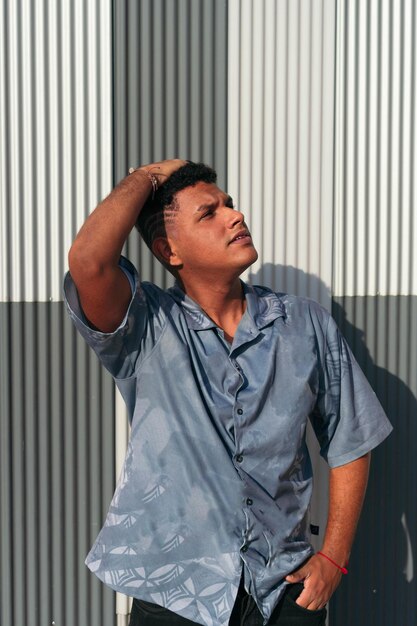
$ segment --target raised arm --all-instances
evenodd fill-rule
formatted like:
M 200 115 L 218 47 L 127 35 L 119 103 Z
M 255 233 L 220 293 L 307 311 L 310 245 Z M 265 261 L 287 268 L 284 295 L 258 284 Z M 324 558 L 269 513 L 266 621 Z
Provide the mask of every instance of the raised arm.
M 370 453 L 350 463 L 330 470 L 329 485 L 329 505 L 328 520 L 323 545 L 321 552 L 328 557 L 331 561 L 318 553 L 310 558 L 306 564 L 287 578 L 289 583 L 304 582 L 304 589 L 298 598 L 297 603 L 310 610 L 316 610 L 323 607 L 328 601 L 339 584 L 343 574 L 339 568 L 343 568 L 348 561 L 362 506 L 367 484 L 370 460 Z
M 69 267 L 72 278 L 76 286 L 84 313 L 91 324 L 103 332 L 112 332 L 118 327 L 126 312 L 131 296 L 131 289 L 127 278 L 118 265 L 122 248 L 140 213 L 152 189 L 151 178 L 147 172 L 156 177 L 159 185 L 166 181 L 170 175 L 186 162 L 179 159 L 174 159 L 146 165 L 138 169 L 121 181 L 109 195 L 97 207 L 86 220 L 74 241 L 69 253 Z

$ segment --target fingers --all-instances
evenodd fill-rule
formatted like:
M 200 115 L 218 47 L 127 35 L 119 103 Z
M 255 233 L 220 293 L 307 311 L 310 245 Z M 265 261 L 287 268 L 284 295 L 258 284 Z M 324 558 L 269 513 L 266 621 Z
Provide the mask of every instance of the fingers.
M 313 557 L 299 569 L 286 577 L 287 583 L 297 583 L 302 582 L 304 587 L 296 601 L 297 604 L 309 610 L 318 610 L 324 607 L 340 582 L 341 574 L 336 568 L 327 566 L 332 564 L 329 564 L 324 560 L 313 556 Z
M 286 576 L 286 581 L 290 583 L 294 583 L 306 581 L 310 577 L 312 572 L 314 573 L 314 557 L 310 557 L 307 561 L 305 561 L 301 567 L 290 574 Z M 313 561 L 313 568 L 311 566 Z
M 305 587 L 296 600 L 296 604 L 300 606 L 309 610 L 319 610 L 325 606 L 327 602 L 326 598 L 319 595 L 315 596 L 311 590 Z
M 157 177 L 159 185 L 163 184 L 176 170 L 185 165 L 187 161 L 180 159 L 171 159 L 157 162 L 142 166 L 142 168 L 146 170 L 153 175 Z
M 291 574 L 286 576 L 285 580 L 290 583 L 295 583 L 304 581 L 309 575 L 309 571 L 308 567 L 304 566 L 297 570 Z

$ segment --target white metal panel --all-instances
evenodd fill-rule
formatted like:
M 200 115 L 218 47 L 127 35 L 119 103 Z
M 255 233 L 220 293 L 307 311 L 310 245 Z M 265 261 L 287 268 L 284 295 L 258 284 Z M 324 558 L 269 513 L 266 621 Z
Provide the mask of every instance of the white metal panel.
M 112 183 L 112 96 L 111 91 L 112 69 L 111 2 L 55 2 L 35 3 L 30 0 L 8 3 L 0 17 L 0 37 L 2 49 L 0 76 L 1 162 L 1 227 L 0 232 L 1 268 L 0 301 L 45 301 L 61 299 L 61 285 L 68 249 L 76 231 L 100 199 L 110 190 Z
M 338 2 L 336 111 L 335 211 L 336 233 L 334 255 L 335 276 L 334 291 L 336 296 L 404 295 L 417 294 L 417 253 L 414 243 L 417 238 L 417 221 L 413 215 L 415 204 L 417 166 L 416 119 L 416 102 L 417 64 L 415 43 L 417 12 L 413 0 L 395 2 L 371 0 L 371 2 Z
M 115 465 L 116 479 L 120 476 L 125 458 L 130 432 L 126 405 L 118 389 L 116 387 L 115 400 Z M 128 620 L 128 615 L 130 614 L 132 603 L 132 598 L 120 593 L 116 593 L 116 604 L 117 626 L 127 626 Z
M 246 217 L 259 253 L 259 261 L 246 273 L 249 280 L 283 291 L 309 296 L 331 309 L 333 213 L 335 26 L 335 5 L 333 1 L 306 2 L 291 0 L 229 0 L 229 35 L 228 190 Z M 324 531 L 327 507 L 327 467 L 319 458 L 317 443 L 309 432 L 309 445 L 314 460 L 315 484 L 320 487 L 314 492 L 312 505 L 313 519 Z
M 6 289 L 8 279 L 7 262 L 7 250 L 4 244 L 7 238 L 8 223 L 6 211 L 7 202 L 6 185 L 6 180 L 7 174 L 5 142 L 0 139 L 0 289 Z M 7 47 L 5 36 L 3 36 L 6 28 L 4 11 L 0 11 L 0 138 L 4 138 L 6 134 L 6 92 L 3 87 L 6 82 L 6 66 L 5 62 Z
M 266 283 L 275 288 L 312 296 L 329 307 L 332 276 L 333 148 L 335 6 L 333 2 L 300 2 L 292 0 L 266 0 L 260 3 L 253 0 L 230 0 L 229 5 L 229 77 L 228 188 L 247 218 L 260 254 L 258 262 L 250 271 L 251 279 Z

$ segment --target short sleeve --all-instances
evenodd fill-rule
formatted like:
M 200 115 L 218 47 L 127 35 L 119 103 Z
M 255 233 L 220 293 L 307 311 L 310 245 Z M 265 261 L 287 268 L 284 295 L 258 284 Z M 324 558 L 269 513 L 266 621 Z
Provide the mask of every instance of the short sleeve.
M 320 376 L 318 400 L 311 421 L 321 448 L 321 454 L 332 468 L 352 461 L 367 453 L 384 440 L 391 431 L 392 427 L 367 379 L 357 363 L 346 341 L 340 332 L 334 320 L 329 315 L 323 350 L 320 359 Z
M 119 265 L 128 277 L 132 290 L 132 296 L 125 317 L 117 329 L 111 333 L 104 333 L 92 328 L 86 319 L 81 307 L 76 287 L 69 272 L 64 277 L 64 298 L 67 310 L 75 326 L 87 343 L 94 351 L 108 371 L 117 379 L 124 379 L 130 377 L 134 374 L 138 359 L 145 349 L 151 347 L 157 340 L 162 328 L 163 322 L 159 314 L 158 297 L 152 297 L 140 282 L 136 269 L 127 259 L 121 257 Z M 154 291 L 162 291 L 152 285 Z

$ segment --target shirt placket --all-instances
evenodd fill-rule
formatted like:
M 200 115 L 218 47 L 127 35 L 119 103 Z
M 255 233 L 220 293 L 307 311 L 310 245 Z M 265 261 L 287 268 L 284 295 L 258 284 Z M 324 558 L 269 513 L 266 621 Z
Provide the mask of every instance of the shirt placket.
M 235 426 L 235 452 L 233 458 L 233 462 L 238 473 L 243 482 L 246 484 L 245 477 L 245 451 L 242 447 L 241 442 L 241 431 L 244 427 L 245 413 L 246 408 L 240 397 L 240 392 L 245 380 L 245 376 L 241 366 L 236 358 L 232 355 L 228 358 L 235 371 L 235 375 L 237 379 L 234 397 L 233 409 L 233 418 Z M 250 516 L 247 511 L 253 504 L 253 498 L 249 497 L 245 497 L 243 503 L 242 502 L 245 515 L 245 526 L 242 530 L 242 544 L 240 548 L 241 555 L 244 561 L 244 556 L 249 550 L 251 539 L 251 529 Z

